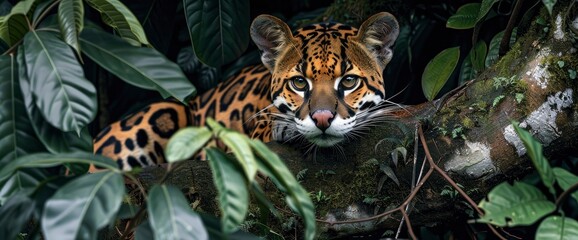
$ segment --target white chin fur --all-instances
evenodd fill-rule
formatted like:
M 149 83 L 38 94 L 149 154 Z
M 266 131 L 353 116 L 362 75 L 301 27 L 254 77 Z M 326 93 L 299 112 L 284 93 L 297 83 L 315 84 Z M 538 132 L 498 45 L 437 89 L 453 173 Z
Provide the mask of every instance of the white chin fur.
M 331 123 L 330 127 L 326 129 L 324 134 L 316 125 L 309 115 L 303 120 L 295 118 L 296 125 L 298 132 L 304 136 L 307 140 L 321 147 L 328 147 L 333 146 L 338 143 L 345 139 L 345 135 L 352 129 L 355 124 L 355 117 L 351 117 L 348 119 L 344 119 L 340 116 L 338 114 Z

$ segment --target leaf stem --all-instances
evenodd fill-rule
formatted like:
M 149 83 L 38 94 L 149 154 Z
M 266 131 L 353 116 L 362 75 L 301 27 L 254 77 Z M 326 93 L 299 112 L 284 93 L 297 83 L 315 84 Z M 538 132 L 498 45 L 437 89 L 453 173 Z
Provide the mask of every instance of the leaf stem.
M 555 204 L 557 209 L 560 209 L 561 205 L 563 204 L 570 194 L 577 190 L 578 190 L 578 183 L 576 183 L 562 193 L 556 200 Z
M 36 18 L 32 25 L 31 32 L 34 28 L 38 27 L 37 26 L 46 16 L 61 0 L 55 0 L 54 2 L 45 9 L 37 19 Z

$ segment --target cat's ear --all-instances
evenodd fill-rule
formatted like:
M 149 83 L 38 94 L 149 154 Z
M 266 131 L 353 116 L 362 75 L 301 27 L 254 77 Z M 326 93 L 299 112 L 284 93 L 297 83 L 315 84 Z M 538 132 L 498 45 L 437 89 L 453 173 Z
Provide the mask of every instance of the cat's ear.
M 275 60 L 288 43 L 290 45 L 293 38 L 290 28 L 281 20 L 275 17 L 268 15 L 261 15 L 256 17 L 252 23 L 250 31 L 251 37 L 254 42 L 261 51 L 261 58 L 262 62 L 268 69 L 272 71 L 275 65 Z
M 360 26 L 356 40 L 366 47 L 382 68 L 385 68 L 391 59 L 393 55 L 392 47 L 399 34 L 399 25 L 396 19 L 392 14 L 385 12 L 381 12 L 370 17 Z

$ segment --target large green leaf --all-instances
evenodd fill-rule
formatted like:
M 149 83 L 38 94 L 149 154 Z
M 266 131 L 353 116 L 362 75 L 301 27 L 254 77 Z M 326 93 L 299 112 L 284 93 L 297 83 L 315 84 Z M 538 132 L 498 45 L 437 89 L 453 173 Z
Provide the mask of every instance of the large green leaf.
M 459 85 L 461 85 L 466 82 L 475 78 L 477 73 L 475 69 L 473 68 L 471 60 L 471 50 L 466 56 L 463 61 L 460 70 Z
M 0 57 L 0 168 L 8 162 L 28 153 L 38 152 L 43 150 L 42 145 L 35 136 L 26 112 L 20 89 L 18 82 L 18 71 L 15 58 L 9 55 L 4 55 Z
M 96 95 L 96 90 L 93 84 L 84 77 L 83 69 L 79 64 L 73 52 L 67 44 L 58 39 L 55 34 L 48 32 L 33 32 L 28 33 L 24 38 L 26 67 L 33 96 L 35 97 L 35 103 L 41 112 L 44 118 L 52 125 L 64 131 L 75 131 L 80 134 L 81 129 L 89 123 L 95 117 L 97 108 Z
M 269 178 L 277 187 L 281 191 L 286 194 L 285 200 L 289 207 L 299 215 L 303 219 L 305 228 L 305 239 L 314 239 L 316 230 L 315 213 L 314 206 L 307 191 L 300 185 L 293 175 L 277 155 L 266 147 L 267 146 L 258 140 L 251 140 L 250 143 L 257 156 L 257 162 L 259 166 L 259 170 L 269 177 Z
M 104 22 L 115 29 L 121 37 L 133 45 L 138 46 L 141 44 L 149 45 L 149 43 L 142 27 L 138 20 L 130 10 L 123 3 L 118 0 L 87 0 L 86 2 L 92 7 L 101 13 Z
M 80 41 L 83 53 L 104 68 L 130 84 L 147 89 L 153 89 L 159 91 L 164 98 L 172 96 L 183 102 L 190 96 L 196 93 L 195 87 L 191 84 L 178 66 L 166 58 L 156 50 L 149 48 L 134 47 L 126 43 L 117 37 L 104 32 L 93 29 L 85 28 L 81 35 Z
M 578 221 L 567 217 L 554 216 L 550 216 L 542 221 L 537 229 L 535 239 L 547 239 L 566 240 L 570 240 L 575 239 L 578 235 Z
M 485 67 L 489 67 L 497 61 L 499 57 L 499 50 L 500 44 L 504 34 L 504 30 L 494 35 L 494 36 L 490 42 L 490 43 L 487 56 L 485 62 Z M 511 35 L 509 45 L 511 46 L 515 43 L 517 32 L 517 28 L 514 28 Z
M 24 194 L 19 194 L 10 198 L 5 204 L 0 207 L 0 235 L 4 239 L 18 239 L 17 236 L 27 225 L 32 214 L 34 209 L 34 202 Z
M 42 169 L 24 169 L 16 171 L 7 181 L 2 184 L 0 188 L 0 207 L 11 197 L 17 194 L 22 194 L 29 195 L 33 193 L 37 188 L 41 181 L 47 178 L 47 177 L 43 171 L 42 173 Z
M 74 48 L 80 56 L 80 47 L 78 39 L 79 35 L 82 30 L 84 26 L 84 6 L 82 0 L 62 0 L 59 4 L 58 13 L 58 17 L 60 29 L 62 37 L 67 44 Z
M 235 232 L 244 220 L 248 210 L 249 200 L 247 185 L 243 175 L 233 159 L 232 159 L 220 150 L 213 148 L 208 148 L 206 151 L 213 175 L 213 180 L 218 192 L 219 204 L 222 216 L 221 217 L 223 232 L 227 234 Z
M 182 193 L 175 187 L 164 185 L 155 185 L 150 191 L 147 202 L 152 204 L 147 204 L 147 209 L 149 216 L 150 225 L 154 233 L 154 239 L 158 240 L 189 239 L 208 239 L 208 234 L 200 218 L 190 207 Z
M 173 162 L 190 159 L 196 153 L 210 140 L 212 136 L 212 132 L 208 128 L 204 127 L 188 127 L 190 128 L 181 129 L 171 137 L 167 145 L 165 152 L 166 157 L 168 162 Z
M 491 190 L 487 197 L 479 203 L 479 207 L 484 210 L 484 214 L 478 221 L 499 226 L 515 226 L 530 225 L 539 219 L 555 210 L 556 206 L 550 201 L 546 197 L 540 190 L 533 186 L 522 182 L 515 182 L 513 186 L 506 182 L 500 184 Z
M 543 156 L 542 146 L 529 132 L 519 127 L 517 122 L 512 123 L 514 129 L 522 141 L 526 149 L 527 153 L 540 176 L 543 183 L 549 190 L 551 194 L 555 195 L 554 183 L 556 178 L 552 169 L 547 159 Z
M 427 99 L 431 101 L 435 98 L 441 89 L 445 84 L 453 72 L 458 62 L 460 53 L 458 46 L 453 48 L 449 48 L 444 50 L 435 56 L 426 66 L 422 75 L 422 86 L 423 92 Z
M 482 1 L 479 12 L 477 18 L 476 23 L 477 23 L 484 19 L 486 15 L 491 9 L 492 7 L 498 0 L 482 0 Z
M 477 19 L 481 4 L 479 3 L 470 3 L 462 5 L 455 14 L 449 17 L 446 23 L 446 27 L 456 29 L 469 29 L 474 27 Z
M 66 163 L 74 163 L 93 164 L 101 168 L 105 168 L 112 172 L 120 172 L 116 163 L 112 160 L 106 157 L 99 155 L 95 155 L 92 153 L 75 152 L 77 153 L 56 154 L 40 153 L 30 154 L 19 158 L 12 161 L 2 168 L 0 170 L 0 183 L 3 182 L 15 173 L 17 169 L 26 168 L 51 167 L 60 165 Z
M 485 42 L 483 40 L 479 40 L 472 49 L 469 54 L 470 56 L 471 63 L 475 70 L 480 71 L 484 70 L 487 50 L 487 46 Z
M 43 232 L 46 239 L 96 239 L 98 235 L 98 230 L 108 225 L 113 221 L 120 206 L 125 191 L 123 178 L 121 173 L 110 171 L 96 173 L 84 175 L 71 181 L 62 187 L 47 201 L 42 215 L 41 222 Z
M 217 136 L 218 139 L 224 143 L 227 147 L 231 149 L 236 159 L 242 167 L 244 171 L 247 181 L 252 181 L 257 172 L 257 164 L 253 153 L 249 144 L 250 140 L 247 136 L 235 131 L 221 127 L 215 120 L 209 118 L 206 120 L 207 124 L 213 131 Z
M 550 15 L 552 14 L 552 10 L 554 6 L 557 2 L 557 0 L 542 0 L 542 1 L 544 5 L 548 11 Z
M 249 1 L 227 0 L 183 0 L 183 4 L 190 37 L 196 54 L 203 63 L 215 67 L 219 67 L 239 57 L 244 51 L 248 45 L 249 41 Z
M 19 2 L 13 7 L 8 15 L 4 16 L 0 16 L 0 38 L 6 43 L 11 46 L 15 45 L 19 41 L 20 41 L 29 30 L 28 20 L 26 20 L 28 12 L 33 9 L 35 0 L 25 0 Z
M 556 180 L 559 186 L 565 191 L 569 189 L 571 187 L 576 184 L 578 184 L 578 176 L 577 176 L 566 170 L 565 169 L 556 167 L 557 168 L 553 168 L 553 171 L 556 178 Z M 575 191 L 571 193 L 571 195 L 577 202 L 578 200 L 578 192 L 576 191 Z
M 27 114 L 32 124 L 31 125 L 34 131 L 44 146 L 52 153 L 62 153 L 79 151 L 92 152 L 92 138 L 89 133 L 87 128 L 84 128 L 79 135 L 73 132 L 64 132 L 48 123 L 43 117 L 41 112 L 35 104 L 35 100 L 31 93 L 30 82 L 27 75 L 26 64 L 24 58 L 24 50 L 23 46 L 20 46 L 18 52 L 19 78 L 20 88 L 23 96 Z

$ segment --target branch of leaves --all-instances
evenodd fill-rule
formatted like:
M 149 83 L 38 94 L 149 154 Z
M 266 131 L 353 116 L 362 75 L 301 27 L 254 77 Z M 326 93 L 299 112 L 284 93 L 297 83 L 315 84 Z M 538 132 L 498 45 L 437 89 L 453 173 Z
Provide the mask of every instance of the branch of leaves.
M 288 206 L 302 218 L 305 226 L 305 239 L 313 239 L 315 235 L 315 222 L 314 207 L 308 193 L 299 184 L 293 175 L 276 154 L 268 149 L 261 141 L 252 139 L 242 134 L 223 127 L 211 118 L 206 121 L 207 127 L 190 127 L 180 130 L 169 140 L 166 151 L 167 160 L 170 164 L 176 162 L 189 159 L 197 153 L 212 140 L 217 140 L 223 143 L 231 150 L 233 156 L 227 154 L 218 148 L 212 147 L 203 148 L 207 155 L 208 161 L 213 173 L 213 180 L 217 190 L 221 215 L 221 223 L 224 233 L 233 233 L 244 221 L 248 211 L 249 197 L 249 189 L 259 196 L 265 196 L 257 186 L 256 173 L 260 172 L 269 178 L 285 196 L 285 200 Z M 265 197 L 258 197 L 258 201 L 264 201 L 263 206 L 273 206 Z
M 557 167 L 552 168 L 542 152 L 542 145 L 536 140 L 532 136 L 529 132 L 519 127 L 517 122 L 513 122 L 512 125 L 523 143 L 528 155 L 536 169 L 544 186 L 548 189 L 550 196 L 545 194 L 536 187 L 526 183 L 517 181 L 512 185 L 506 182 L 500 184 L 492 189 L 486 198 L 479 203 L 479 207 L 484 210 L 484 215 L 477 221 L 504 227 L 525 226 L 533 224 L 541 219 L 541 222 L 536 233 L 536 239 L 567 239 L 573 236 L 578 236 L 578 221 L 572 218 L 566 217 L 560 205 L 565 203 L 565 197 L 569 195 L 578 202 L 578 192 L 575 192 L 578 185 L 578 177 L 565 169 Z M 554 185 L 557 184 L 563 192 L 558 194 Z M 556 199 L 556 204 L 548 198 L 552 197 Z

